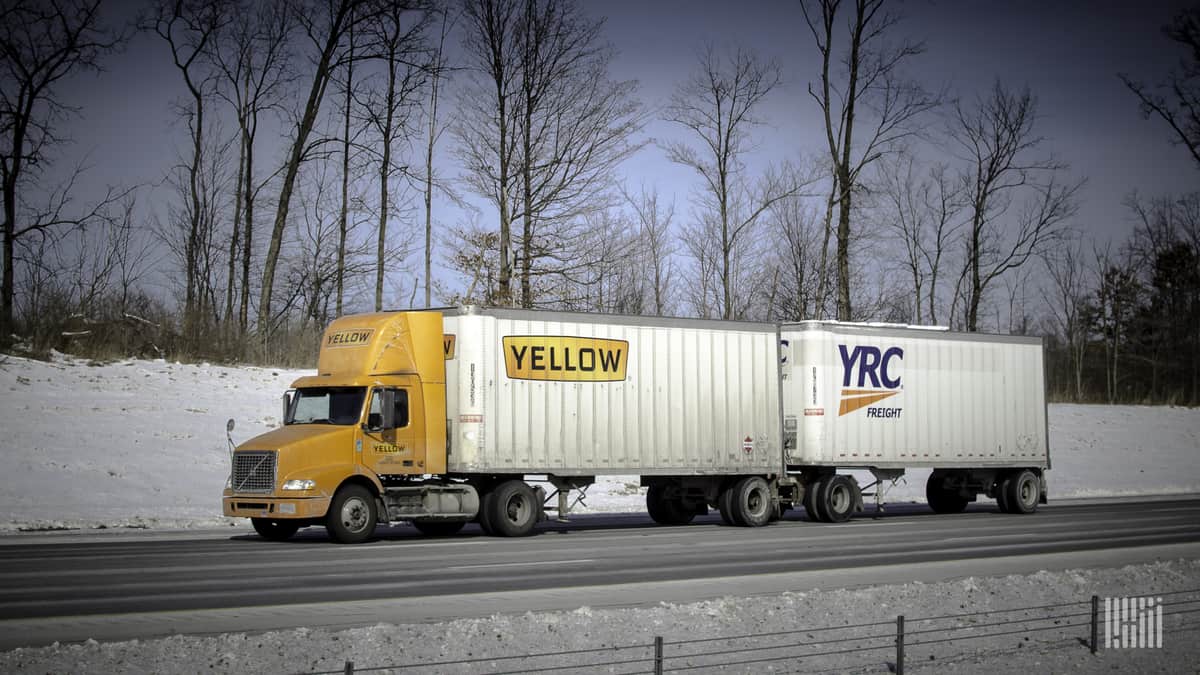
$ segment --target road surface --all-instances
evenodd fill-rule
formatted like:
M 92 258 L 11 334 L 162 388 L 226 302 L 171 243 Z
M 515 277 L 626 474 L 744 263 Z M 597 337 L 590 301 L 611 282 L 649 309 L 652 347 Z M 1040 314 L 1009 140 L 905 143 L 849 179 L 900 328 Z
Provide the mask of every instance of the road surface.
M 866 514 L 839 525 L 813 524 L 794 512 L 770 527 L 752 529 L 724 526 L 715 515 L 701 517 L 687 527 L 658 527 L 643 514 L 577 515 L 570 524 L 544 523 L 536 536 L 520 539 L 485 538 L 473 524 L 452 538 L 424 538 L 408 525 L 379 529 L 377 540 L 352 547 L 330 543 L 321 527 L 304 530 L 289 542 L 266 542 L 247 530 L 44 534 L 0 537 L 0 649 L 89 639 L 110 640 L 299 627 L 339 627 L 434 620 L 505 612 L 694 601 L 712 597 L 1036 571 L 1200 556 L 1200 498 L 1051 504 L 1028 516 L 1000 514 L 991 503 L 973 505 L 965 514 L 937 515 L 920 505 L 893 506 L 879 519 Z

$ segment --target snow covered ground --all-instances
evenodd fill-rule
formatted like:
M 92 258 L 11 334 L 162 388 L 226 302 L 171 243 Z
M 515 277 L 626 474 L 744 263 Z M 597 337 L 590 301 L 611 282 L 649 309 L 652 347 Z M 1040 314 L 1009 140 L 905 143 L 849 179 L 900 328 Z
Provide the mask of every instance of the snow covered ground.
M 360 671 L 391 673 L 522 673 L 546 668 L 562 672 L 615 673 L 650 672 L 654 636 L 664 638 L 665 670 L 684 669 L 698 673 L 835 672 L 888 673 L 893 668 L 895 616 L 906 617 L 906 673 L 986 672 L 991 673 L 1111 672 L 1190 673 L 1200 661 L 1200 627 L 1195 614 L 1200 594 L 1167 594 L 1197 589 L 1200 562 L 1180 560 L 1107 569 L 1070 570 L 1021 576 L 973 577 L 931 584 L 913 583 L 801 592 L 624 609 L 580 608 L 572 611 L 513 614 L 422 624 L 382 625 L 344 630 L 302 629 L 254 634 L 234 633 L 109 643 L 89 642 L 0 652 L 0 673 L 32 673 L 340 673 L 348 660 Z M 1103 597 L 1157 594 L 1165 601 L 1162 648 L 1089 651 L 1084 642 L 1090 631 L 1087 604 L 1094 593 Z M 585 665 L 640 659 L 638 663 L 589 668 Z M 928 622 L 920 620 L 963 613 L 976 615 Z M 941 639 L 990 634 L 987 638 L 950 642 Z M 879 647 L 869 651 L 831 653 L 859 647 Z
M 56 354 L 50 363 L 0 355 L 0 530 L 67 528 L 248 526 L 244 521 L 229 521 L 220 515 L 220 495 L 229 470 L 224 421 L 236 419 L 235 442 L 277 426 L 281 413 L 280 396 L 293 379 L 310 371 L 130 360 L 101 364 Z M 1129 406 L 1051 405 L 1049 422 L 1053 468 L 1049 475 L 1051 498 L 1160 494 L 1200 492 L 1200 409 Z M 643 511 L 644 497 L 635 477 L 608 477 L 591 488 L 586 510 L 601 512 Z M 889 501 L 922 501 L 926 472 L 914 471 L 888 493 Z
M 341 631 L 303 629 L 250 635 L 237 633 L 112 643 L 89 642 L 0 652 L 0 673 L 340 672 L 348 659 L 361 668 L 479 659 L 474 665 L 428 666 L 389 672 L 498 672 L 569 666 L 574 663 L 645 657 L 649 649 L 508 661 L 505 656 L 650 644 L 656 634 L 670 641 L 697 640 L 691 652 L 747 646 L 722 637 L 785 630 L 820 644 L 823 632 L 807 633 L 812 628 L 873 622 L 903 614 L 911 618 L 1079 601 L 1092 595 L 1128 595 L 1200 588 L 1200 561 L 1180 560 L 1118 569 L 1087 570 L 807 592 L 625 609 L 593 609 L 508 615 L 416 625 L 385 625 Z M 56 354 L 50 363 L 0 355 L 0 529 L 248 527 L 220 516 L 219 496 L 229 469 L 224 420 L 236 418 L 235 440 L 245 439 L 279 424 L 281 392 L 303 371 L 130 360 L 100 365 Z M 1050 407 L 1051 498 L 1200 492 L 1200 409 L 1055 405 Z M 908 672 L 1055 672 L 1080 671 L 1179 672 L 1200 662 L 1200 628 L 1193 612 L 1188 619 L 1168 619 L 1164 650 L 1103 651 L 1094 657 L 1080 643 L 1084 629 L 1059 625 L 1051 631 L 911 648 L 906 665 Z M 695 668 L 699 672 L 889 672 L 891 649 L 721 668 L 717 657 L 672 657 L 687 648 L 668 645 L 669 667 Z M 586 502 L 590 511 L 643 511 L 644 494 L 634 477 L 608 477 L 593 487 Z M 925 473 L 915 472 L 889 493 L 889 501 L 922 501 Z M 640 664 L 590 671 L 619 673 L 647 669 Z M 762 640 L 751 641 L 756 659 L 771 654 Z

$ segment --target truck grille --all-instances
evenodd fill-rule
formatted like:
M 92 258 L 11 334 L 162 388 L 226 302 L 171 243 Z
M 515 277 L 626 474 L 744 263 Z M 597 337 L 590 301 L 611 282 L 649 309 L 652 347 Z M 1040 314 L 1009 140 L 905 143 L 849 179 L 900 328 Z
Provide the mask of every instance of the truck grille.
M 275 482 L 276 466 L 276 451 L 236 451 L 233 458 L 232 479 L 232 488 L 235 493 L 256 492 L 268 493 L 273 491 Z

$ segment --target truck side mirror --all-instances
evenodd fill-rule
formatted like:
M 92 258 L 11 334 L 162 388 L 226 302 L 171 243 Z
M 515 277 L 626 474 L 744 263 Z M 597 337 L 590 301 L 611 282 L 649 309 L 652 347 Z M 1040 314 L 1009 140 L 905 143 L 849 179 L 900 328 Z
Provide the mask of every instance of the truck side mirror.
M 290 411 L 295 391 L 293 390 L 284 393 L 282 397 L 282 424 L 285 425 L 290 422 Z
M 384 389 L 379 391 L 381 416 L 383 429 L 391 429 L 395 428 L 395 391 L 391 389 Z

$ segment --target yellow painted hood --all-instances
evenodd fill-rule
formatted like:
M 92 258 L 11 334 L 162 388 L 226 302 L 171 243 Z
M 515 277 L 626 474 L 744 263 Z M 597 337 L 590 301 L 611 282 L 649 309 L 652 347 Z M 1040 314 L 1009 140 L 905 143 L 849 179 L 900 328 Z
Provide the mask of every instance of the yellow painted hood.
M 320 425 L 310 424 L 298 424 L 281 427 L 267 432 L 250 439 L 237 446 L 237 450 L 278 450 L 298 445 L 317 444 L 324 444 L 335 441 L 339 435 L 345 435 L 348 443 L 353 442 L 355 426 Z

